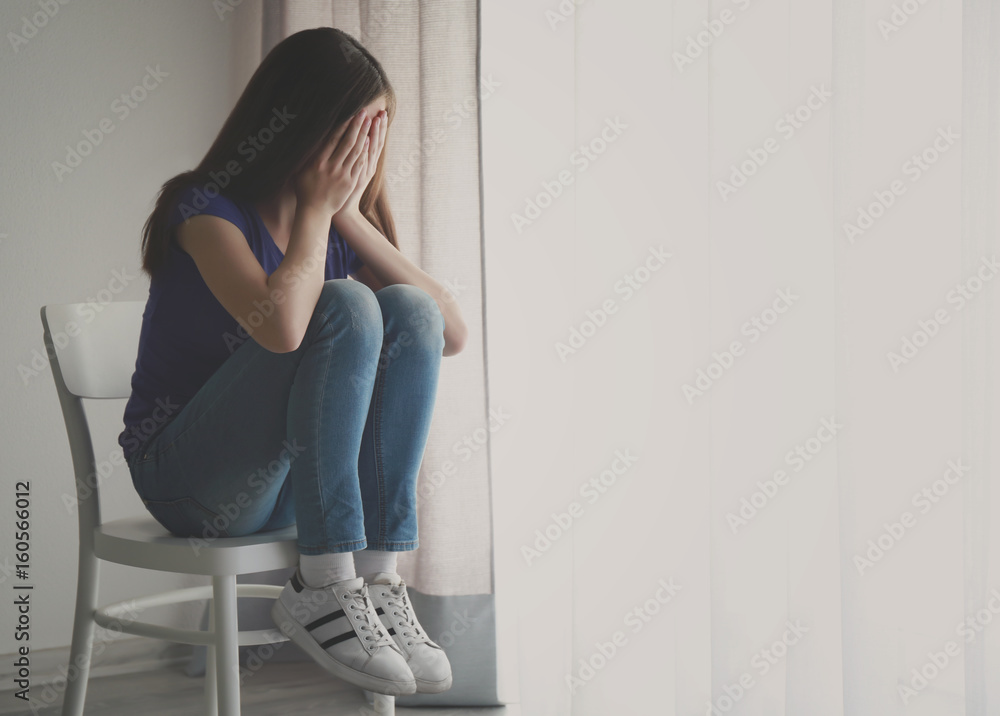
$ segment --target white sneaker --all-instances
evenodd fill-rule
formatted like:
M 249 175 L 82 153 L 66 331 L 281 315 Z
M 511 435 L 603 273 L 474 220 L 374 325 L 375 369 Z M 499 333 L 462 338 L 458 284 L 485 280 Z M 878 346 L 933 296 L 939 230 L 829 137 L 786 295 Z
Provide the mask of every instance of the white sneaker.
M 369 595 L 378 615 L 402 652 L 415 678 L 417 693 L 439 693 L 452 687 L 452 675 L 450 663 L 443 649 L 429 638 L 418 621 L 408 597 L 405 583 L 397 573 L 378 572 L 368 584 Z
M 305 585 L 297 568 L 271 609 L 271 615 L 277 627 L 319 664 L 335 676 L 373 692 L 394 695 L 414 693 L 416 689 L 415 680 L 403 654 L 387 633 L 375 611 L 362 576 L 314 589 Z

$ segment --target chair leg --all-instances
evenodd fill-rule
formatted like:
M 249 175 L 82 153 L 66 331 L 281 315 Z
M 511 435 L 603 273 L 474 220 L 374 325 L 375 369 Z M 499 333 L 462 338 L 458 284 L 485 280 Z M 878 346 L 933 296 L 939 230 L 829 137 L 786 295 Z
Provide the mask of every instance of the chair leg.
M 99 561 L 91 552 L 85 553 L 82 549 L 79 561 L 77 591 L 70 659 L 66 675 L 67 683 L 61 711 L 62 716 L 82 716 L 84 707 L 91 662 L 94 635 L 96 624 L 92 618 L 97 606 L 99 570 Z
M 373 703 L 374 713 L 378 716 L 394 716 L 395 712 L 395 696 L 378 693 L 374 693 L 374 698 Z
M 212 577 L 213 588 L 212 611 L 214 619 L 215 645 L 215 672 L 218 701 L 218 716 L 240 716 L 240 699 L 239 680 L 236 575 L 224 575 Z
M 208 644 L 206 654 L 205 693 L 205 716 L 218 716 L 218 695 L 216 669 L 216 652 L 213 644 Z M 215 623 L 213 606 L 215 600 L 209 600 L 209 619 L 208 628 L 209 632 L 213 632 Z

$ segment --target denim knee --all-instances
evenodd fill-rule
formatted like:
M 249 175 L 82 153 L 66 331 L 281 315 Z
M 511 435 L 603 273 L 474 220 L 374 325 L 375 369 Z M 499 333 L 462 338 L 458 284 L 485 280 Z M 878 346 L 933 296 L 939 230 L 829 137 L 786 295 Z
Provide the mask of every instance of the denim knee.
M 331 279 L 324 282 L 314 313 L 331 323 L 340 317 L 350 318 L 349 325 L 352 333 L 366 335 L 380 346 L 383 333 L 382 313 L 374 293 L 368 286 L 359 281 L 348 279 Z
M 444 346 L 444 318 L 436 301 L 425 290 L 410 284 L 392 284 L 381 289 L 374 294 L 381 309 L 382 319 L 387 331 L 390 327 L 401 336 L 405 333 L 415 341 L 441 352 Z

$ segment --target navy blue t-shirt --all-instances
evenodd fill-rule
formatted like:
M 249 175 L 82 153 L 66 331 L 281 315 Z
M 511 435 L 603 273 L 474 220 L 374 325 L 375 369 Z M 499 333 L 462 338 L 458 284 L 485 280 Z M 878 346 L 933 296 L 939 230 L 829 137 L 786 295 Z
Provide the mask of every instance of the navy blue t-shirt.
M 251 338 L 218 301 L 205 283 L 193 259 L 178 245 L 174 227 L 195 214 L 210 214 L 229 221 L 242 231 L 252 251 L 268 276 L 275 270 L 283 258 L 252 203 L 234 201 L 220 195 L 210 198 L 193 186 L 180 194 L 168 220 L 170 231 L 169 253 L 166 262 L 151 281 L 148 298 L 143 316 L 135 369 L 131 382 L 132 392 L 124 413 L 125 428 L 118 438 L 126 460 L 148 439 L 168 423 L 237 348 Z M 324 280 L 347 277 L 362 267 L 362 262 L 331 225 Z

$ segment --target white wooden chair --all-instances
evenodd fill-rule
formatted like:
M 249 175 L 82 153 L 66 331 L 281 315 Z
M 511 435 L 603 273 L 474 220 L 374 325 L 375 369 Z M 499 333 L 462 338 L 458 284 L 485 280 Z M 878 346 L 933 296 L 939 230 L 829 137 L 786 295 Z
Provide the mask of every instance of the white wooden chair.
M 238 646 L 283 642 L 288 638 L 276 628 L 240 632 L 237 623 L 237 597 L 277 598 L 283 588 L 275 585 L 237 584 L 236 577 L 241 574 L 293 567 L 298 561 L 296 526 L 234 538 L 217 538 L 194 550 L 187 538 L 172 535 L 149 515 L 102 522 L 94 447 L 82 399 L 128 399 L 145 302 L 125 301 L 106 304 L 98 311 L 90 304 L 47 305 L 41 309 L 44 340 L 68 435 L 75 476 L 79 527 L 79 566 L 71 658 L 61 716 L 82 716 L 96 625 L 130 634 L 208 647 L 205 684 L 205 713 L 209 716 L 238 716 L 240 712 L 240 683 Z M 152 570 L 211 576 L 211 585 L 168 591 L 97 607 L 100 560 Z M 151 607 L 203 599 L 212 601 L 208 631 L 181 629 L 144 622 L 126 615 Z M 394 713 L 394 696 L 365 692 L 378 714 Z

